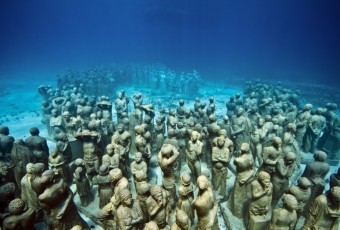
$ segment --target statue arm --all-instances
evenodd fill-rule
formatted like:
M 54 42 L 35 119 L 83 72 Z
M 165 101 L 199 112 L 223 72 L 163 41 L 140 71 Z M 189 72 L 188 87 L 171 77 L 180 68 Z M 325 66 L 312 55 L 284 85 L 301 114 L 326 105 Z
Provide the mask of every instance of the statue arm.
M 59 212 L 57 216 L 57 219 L 61 219 L 63 216 L 66 210 L 70 203 L 73 199 L 73 195 L 72 191 L 68 188 L 66 184 L 64 182 L 65 189 L 67 189 L 67 195 L 66 199 L 62 208 Z
M 251 186 L 252 195 L 253 199 L 257 199 L 260 198 L 266 194 L 267 194 L 267 190 L 260 191 L 262 190 L 258 189 L 259 185 L 260 186 L 262 185 L 252 183 Z

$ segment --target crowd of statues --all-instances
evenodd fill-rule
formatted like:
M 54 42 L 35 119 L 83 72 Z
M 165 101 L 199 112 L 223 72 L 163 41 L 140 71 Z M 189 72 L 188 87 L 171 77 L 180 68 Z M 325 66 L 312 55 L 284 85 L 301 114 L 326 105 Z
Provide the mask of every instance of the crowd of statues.
M 258 82 L 246 84 L 243 95 L 237 94 L 228 99 L 222 115 L 217 113 L 214 97 L 207 98 L 208 103 L 199 98 L 195 99 L 192 107 L 186 106 L 185 100 L 179 100 L 177 108 L 156 108 L 149 104 L 143 104 L 143 94 L 136 93 L 130 97 L 123 91 L 118 92 L 113 102 L 106 95 L 98 98 L 87 95 L 82 88 L 78 88 L 71 84 L 64 84 L 60 90 L 45 86 L 38 87 L 43 100 L 42 107 L 43 117 L 49 136 L 55 143 L 55 148 L 49 149 L 46 138 L 40 136 L 37 127 L 29 129 L 31 136 L 24 140 L 16 140 L 10 136 L 9 127 L 0 126 L 0 171 L 0 209 L 2 229 L 33 229 L 34 223 L 43 222 L 50 229 L 90 229 L 78 212 L 70 185 L 75 184 L 81 207 L 86 207 L 99 200 L 95 220 L 105 229 L 219 229 L 218 205 L 226 204 L 234 217 L 242 221 L 246 229 L 295 229 L 300 218 L 304 219 L 302 229 L 337 229 L 340 221 L 340 169 L 326 179 L 330 168 L 326 158 L 334 158 L 339 153 L 340 135 L 340 118 L 335 114 L 336 103 L 329 103 L 323 108 L 314 109 L 312 104 L 301 106 L 296 93 L 279 85 L 269 85 Z M 307 163 L 305 169 L 300 169 L 304 155 L 313 155 L 315 159 Z M 129 103 L 133 103 L 133 110 L 129 111 Z M 156 173 L 159 168 L 162 175 Z
M 85 91 L 89 95 L 99 96 L 100 95 L 112 95 L 112 90 L 116 85 L 133 84 L 139 86 L 147 87 L 161 92 L 168 91 L 166 92 L 186 95 L 190 95 L 198 92 L 198 89 L 201 83 L 201 76 L 195 69 L 191 72 L 181 72 L 179 73 L 161 64 L 145 65 L 137 64 L 121 65 L 114 64 L 106 66 L 98 66 L 98 67 L 82 71 L 69 70 L 65 73 L 58 76 L 58 86 L 61 90 L 66 85 L 72 85 Z

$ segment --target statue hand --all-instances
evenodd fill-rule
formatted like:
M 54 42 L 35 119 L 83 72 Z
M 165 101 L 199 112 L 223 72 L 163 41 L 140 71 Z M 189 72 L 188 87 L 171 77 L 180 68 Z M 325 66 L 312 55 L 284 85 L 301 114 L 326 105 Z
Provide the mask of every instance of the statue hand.
M 58 219 L 59 220 L 63 218 L 64 212 L 63 213 L 62 211 L 58 213 L 56 219 Z

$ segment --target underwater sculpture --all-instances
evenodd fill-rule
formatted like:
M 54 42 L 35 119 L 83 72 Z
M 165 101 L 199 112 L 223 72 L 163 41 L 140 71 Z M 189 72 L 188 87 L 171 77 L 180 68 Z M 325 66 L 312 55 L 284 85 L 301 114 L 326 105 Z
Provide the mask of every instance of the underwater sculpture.
M 115 102 L 118 110 L 111 113 L 111 100 L 108 96 L 91 97 L 86 90 L 89 85 L 77 86 L 65 85 L 59 89 L 49 88 L 44 97 L 47 102 L 44 116 L 49 116 L 50 110 L 49 106 L 56 97 L 65 97 L 66 103 L 58 108 L 62 117 L 62 125 L 58 128 L 55 136 L 56 148 L 47 154 L 50 165 L 59 174 L 53 176 L 56 181 L 63 178 L 62 167 L 76 171 L 75 175 L 83 182 L 88 176 L 92 182 L 90 189 L 99 193 L 87 207 L 81 207 L 83 192 L 78 188 L 75 203 L 81 210 L 91 211 L 98 215 L 97 220 L 106 229 L 113 229 L 120 225 L 133 228 L 160 229 L 171 226 L 175 229 L 187 229 L 191 224 L 192 228 L 208 229 L 223 226 L 224 219 L 216 215 L 219 205 L 227 204 L 232 217 L 230 223 L 236 220 L 255 229 L 263 226 L 275 228 L 282 222 L 280 213 L 292 212 L 295 208 L 297 218 L 309 212 L 315 188 L 319 194 L 324 193 L 326 161 L 336 154 L 336 149 L 337 117 L 331 114 L 334 110 L 329 109 L 327 119 L 325 112 L 317 114 L 307 106 L 298 113 L 301 108 L 294 99 L 295 92 L 285 89 L 280 85 L 272 85 L 256 82 L 256 84 L 247 85 L 243 93 L 234 95 L 228 108 L 220 108 L 221 100 L 217 94 L 212 97 L 205 95 L 192 101 L 185 97 L 176 111 L 179 96 L 172 100 L 154 99 L 153 94 L 143 89 L 141 93 L 135 93 L 128 91 L 130 96 L 135 94 L 135 111 L 129 111 L 128 98 L 119 89 L 119 96 Z M 28 167 L 26 175 L 22 174 L 22 195 L 29 206 L 37 210 L 41 209 L 32 196 L 28 195 L 29 187 L 37 191 L 38 197 L 45 192 L 40 165 L 36 172 Z M 289 186 L 296 183 L 298 173 L 291 175 L 295 168 L 310 160 L 311 155 L 299 151 L 303 143 L 312 143 L 316 147 L 318 155 L 315 166 L 308 162 L 304 175 L 311 180 L 312 188 L 306 178 L 299 179 L 296 186 Z M 322 145 L 323 137 L 312 139 L 309 132 L 315 115 L 326 117 L 326 127 L 320 125 L 322 133 L 332 126 L 332 133 Z M 5 181 L 12 180 L 11 197 L 3 206 L 6 210 L 10 201 L 17 196 L 16 184 L 11 176 L 16 169 L 9 164 L 1 175 L 2 186 L 7 186 Z M 284 207 L 278 210 L 283 192 L 291 194 L 297 199 L 297 207 L 291 208 L 285 205 L 293 200 L 283 196 Z M 89 173 L 85 174 L 83 166 L 78 167 L 73 158 L 82 158 Z M 331 186 L 336 187 L 338 175 L 332 167 Z M 170 87 L 165 84 L 169 73 L 163 72 L 162 87 Z M 268 181 L 268 177 L 262 175 L 265 171 L 270 172 L 272 186 Z M 319 153 L 319 149 L 328 153 L 327 159 Z M 11 160 L 17 157 L 16 151 L 12 151 Z M 6 196 L 1 189 L 0 197 L 3 201 Z M 303 218 L 299 218 L 296 226 L 301 226 Z M 140 209 L 134 209 L 135 202 L 140 204 Z M 188 85 L 175 90 L 183 92 Z M 197 180 L 202 175 L 207 175 L 207 179 Z M 302 134 L 301 145 L 296 141 Z M 117 124 L 115 118 L 119 112 L 119 119 Z M 291 153 L 297 155 L 295 162 Z M 140 80 L 147 77 L 135 76 Z M 27 159 L 25 164 L 35 160 Z M 89 194 L 89 182 L 86 194 Z M 274 210 L 272 218 L 269 214 Z M 121 215 L 117 216 L 118 209 Z

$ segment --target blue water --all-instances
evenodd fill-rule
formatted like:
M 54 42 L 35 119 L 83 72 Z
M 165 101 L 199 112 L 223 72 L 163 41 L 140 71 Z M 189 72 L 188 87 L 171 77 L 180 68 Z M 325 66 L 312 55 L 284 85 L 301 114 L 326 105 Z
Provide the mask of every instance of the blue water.
M 296 80 L 309 84 L 323 84 L 332 86 L 339 84 L 340 68 L 340 17 L 339 10 L 340 2 L 336 0 L 255 0 L 222 0 L 218 1 L 188 0 L 65 0 L 56 1 L 36 0 L 26 1 L 4 0 L 0 2 L 0 79 L 10 76 L 25 79 L 27 75 L 38 78 L 54 78 L 56 74 L 62 73 L 68 69 L 87 69 L 93 66 L 112 63 L 162 63 L 178 71 L 198 70 L 203 78 L 218 80 L 225 78 L 256 78 L 276 80 Z

